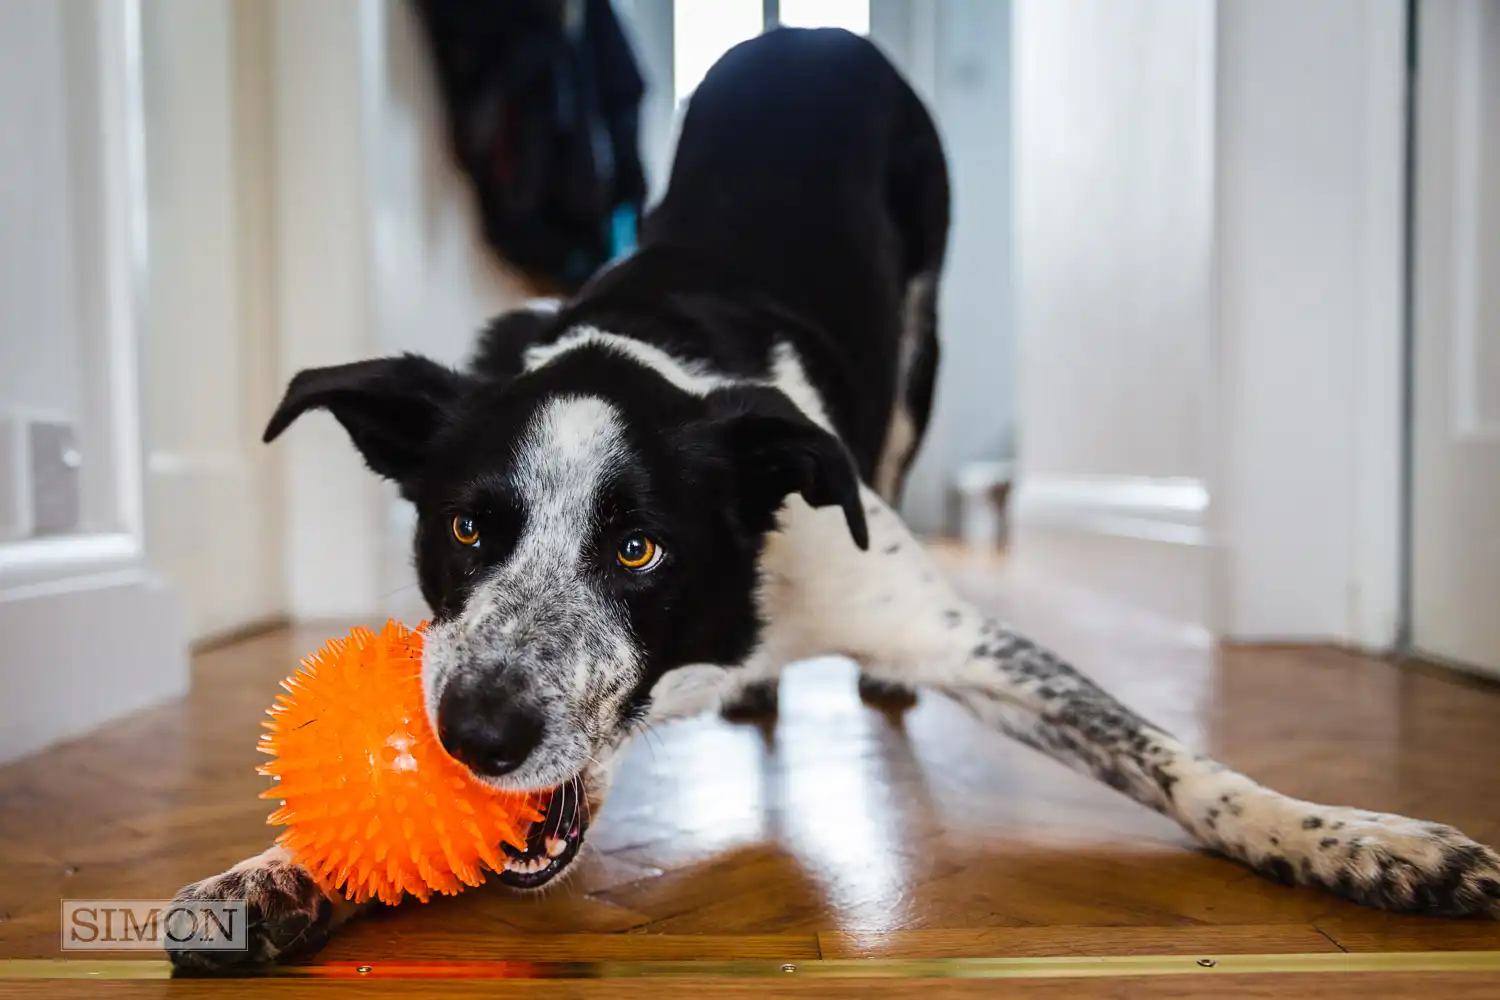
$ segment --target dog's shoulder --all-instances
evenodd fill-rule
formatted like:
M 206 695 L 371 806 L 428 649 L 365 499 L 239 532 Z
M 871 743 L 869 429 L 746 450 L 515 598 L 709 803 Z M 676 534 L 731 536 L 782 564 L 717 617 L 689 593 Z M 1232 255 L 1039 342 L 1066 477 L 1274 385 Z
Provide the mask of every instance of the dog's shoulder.
M 769 376 L 775 344 L 789 340 L 802 344 L 817 335 L 807 320 L 768 298 L 756 280 L 739 274 L 722 261 L 668 247 L 649 245 L 601 272 L 556 314 L 549 325 L 518 322 L 510 343 L 523 345 L 524 359 L 555 354 L 564 341 L 577 345 L 580 330 L 609 335 L 607 340 L 631 353 L 665 354 L 691 369 L 711 372 L 728 381 L 763 380 Z
M 555 299 L 533 299 L 519 307 L 496 316 L 480 333 L 467 367 L 474 374 L 485 378 L 509 379 L 524 371 L 527 350 L 556 338 L 564 327 L 558 320 L 563 303 Z
M 725 386 L 748 384 L 779 389 L 816 423 L 848 442 L 848 415 L 838 401 L 850 395 L 849 372 L 822 329 L 804 315 L 766 296 L 754 281 L 718 261 L 664 247 L 649 246 L 603 270 L 574 297 L 561 304 L 533 303 L 498 316 L 482 334 L 470 365 L 473 373 L 507 382 L 577 352 L 603 352 L 639 365 L 689 393 L 699 396 Z

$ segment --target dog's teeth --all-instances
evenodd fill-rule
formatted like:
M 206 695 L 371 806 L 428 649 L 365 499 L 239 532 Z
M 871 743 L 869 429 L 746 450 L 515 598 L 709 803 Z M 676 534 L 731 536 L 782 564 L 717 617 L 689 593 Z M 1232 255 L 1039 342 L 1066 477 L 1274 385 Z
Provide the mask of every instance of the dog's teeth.
M 544 857 L 508 859 L 505 866 L 507 870 L 522 874 L 532 874 L 542 871 L 551 863 L 551 858 Z
M 554 858 L 558 857 L 567 850 L 568 842 L 562 838 L 548 837 L 545 842 L 546 852 L 550 857 Z

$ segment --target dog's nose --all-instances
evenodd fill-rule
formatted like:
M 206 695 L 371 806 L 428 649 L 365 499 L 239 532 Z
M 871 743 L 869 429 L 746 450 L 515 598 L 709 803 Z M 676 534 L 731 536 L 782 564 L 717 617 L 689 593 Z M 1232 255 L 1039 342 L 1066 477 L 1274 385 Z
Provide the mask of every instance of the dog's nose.
M 440 741 L 446 752 L 479 776 L 496 777 L 515 772 L 542 742 L 543 725 L 539 714 L 509 694 L 499 685 L 467 685 L 454 682 L 445 689 L 439 700 L 437 718 Z

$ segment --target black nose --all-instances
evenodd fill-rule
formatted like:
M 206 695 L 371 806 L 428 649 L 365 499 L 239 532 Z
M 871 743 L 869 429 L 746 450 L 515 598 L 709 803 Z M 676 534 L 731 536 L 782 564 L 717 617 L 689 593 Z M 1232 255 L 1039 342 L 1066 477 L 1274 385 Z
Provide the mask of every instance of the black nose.
M 521 766 L 542 741 L 543 727 L 540 715 L 499 684 L 476 684 L 454 681 L 447 686 L 439 700 L 437 719 L 440 742 L 447 752 L 477 775 L 495 777 L 511 773 Z

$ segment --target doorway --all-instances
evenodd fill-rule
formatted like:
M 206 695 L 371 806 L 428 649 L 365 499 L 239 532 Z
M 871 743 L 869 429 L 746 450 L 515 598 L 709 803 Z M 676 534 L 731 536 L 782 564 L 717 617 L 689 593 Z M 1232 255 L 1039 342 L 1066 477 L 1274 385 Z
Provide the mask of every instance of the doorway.
M 1412 270 L 1409 634 L 1412 653 L 1500 677 L 1500 63 L 1487 57 L 1500 50 L 1500 0 L 1421 0 L 1415 6 L 1418 79 L 1415 105 Z

